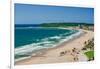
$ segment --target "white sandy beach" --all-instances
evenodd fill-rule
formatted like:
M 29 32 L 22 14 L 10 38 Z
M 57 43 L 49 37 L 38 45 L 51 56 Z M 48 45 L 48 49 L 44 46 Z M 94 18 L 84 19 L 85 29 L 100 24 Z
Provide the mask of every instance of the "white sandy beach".
M 69 62 L 73 62 L 76 61 L 72 59 L 74 58 L 72 53 L 72 56 L 71 54 L 71 50 L 74 48 L 78 49 L 78 51 L 80 51 L 78 55 L 73 55 L 78 57 L 78 61 L 87 61 L 87 57 L 83 54 L 81 50 L 84 46 L 84 42 L 88 40 L 93 38 L 94 37 L 94 33 L 91 31 L 87 31 L 85 30 L 83 31 L 87 33 L 83 35 L 78 38 L 73 40 L 69 42 L 65 42 L 62 44 L 60 44 L 62 45 L 56 48 L 52 49 L 51 49 L 45 52 L 43 55 L 29 58 L 29 59 L 22 60 L 14 63 L 16 64 L 14 65 L 22 65 L 37 64 L 41 64 L 52 63 L 56 63 Z M 64 51 L 67 51 L 67 53 L 62 56 L 60 56 L 60 53 Z

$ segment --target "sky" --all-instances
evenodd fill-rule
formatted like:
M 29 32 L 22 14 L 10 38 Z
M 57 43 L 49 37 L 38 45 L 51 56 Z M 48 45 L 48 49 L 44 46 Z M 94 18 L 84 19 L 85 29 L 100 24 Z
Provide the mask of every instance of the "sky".
M 94 23 L 94 9 L 92 8 L 88 8 L 76 7 L 60 6 L 55 6 L 45 5 L 41 5 L 25 4 L 20 4 L 16 3 L 14 7 L 15 17 L 14 15 L 15 19 L 15 24 L 37 24 L 46 23 L 61 22 L 71 22 L 86 23 Z

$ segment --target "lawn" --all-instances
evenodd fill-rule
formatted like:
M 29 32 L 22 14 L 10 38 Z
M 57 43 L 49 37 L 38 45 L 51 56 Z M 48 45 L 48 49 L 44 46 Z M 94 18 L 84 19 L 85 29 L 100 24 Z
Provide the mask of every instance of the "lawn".
M 94 51 L 90 51 L 83 53 L 89 58 L 87 59 L 92 59 L 94 56 Z

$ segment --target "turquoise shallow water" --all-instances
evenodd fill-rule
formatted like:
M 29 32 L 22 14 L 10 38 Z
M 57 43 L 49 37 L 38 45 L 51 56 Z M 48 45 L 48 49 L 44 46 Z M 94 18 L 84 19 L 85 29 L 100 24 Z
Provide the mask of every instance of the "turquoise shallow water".
M 15 27 L 15 59 L 24 58 L 30 55 L 28 54 L 31 52 L 35 52 L 35 51 L 47 48 L 51 48 L 56 46 L 58 44 L 64 41 L 65 40 L 71 39 L 73 37 L 68 37 L 78 32 L 78 30 L 71 30 L 65 29 L 51 28 L 47 28 L 33 27 Z

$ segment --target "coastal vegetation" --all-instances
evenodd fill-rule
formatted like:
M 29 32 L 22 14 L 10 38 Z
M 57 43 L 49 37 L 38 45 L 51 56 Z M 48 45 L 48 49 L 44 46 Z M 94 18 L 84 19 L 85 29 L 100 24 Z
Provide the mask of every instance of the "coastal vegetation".
M 92 23 L 82 23 L 68 22 L 59 22 L 57 23 L 48 23 L 34 24 L 15 24 L 15 27 L 62 27 L 66 28 L 70 27 L 83 29 L 86 30 L 92 30 L 93 32 L 94 28 L 94 24 Z
M 73 23 L 69 22 L 62 22 L 58 23 L 43 23 L 39 25 L 42 27 L 62 27 L 66 28 L 70 27 L 77 28 L 81 29 L 94 31 L 94 24 L 92 23 L 79 23 L 71 22 Z
M 88 50 L 86 49 L 93 50 L 94 50 L 94 39 L 90 39 L 92 40 L 88 40 L 87 42 L 84 42 L 84 46 L 85 45 L 83 49 L 84 50 Z
M 83 26 L 93 26 L 95 24 L 83 23 L 77 23 L 65 22 L 61 22 L 59 23 L 43 23 L 39 26 L 48 27 L 67 27 L 74 26 L 72 27 L 78 26 L 82 27 Z
M 83 53 L 87 56 L 88 60 L 89 61 L 94 60 L 94 39 L 90 39 L 92 40 L 89 40 L 85 42 L 84 43 L 84 48 L 81 50 L 86 51 Z
M 94 51 L 90 50 L 92 51 L 88 51 L 84 53 L 89 59 L 87 60 L 89 61 L 94 60 Z

